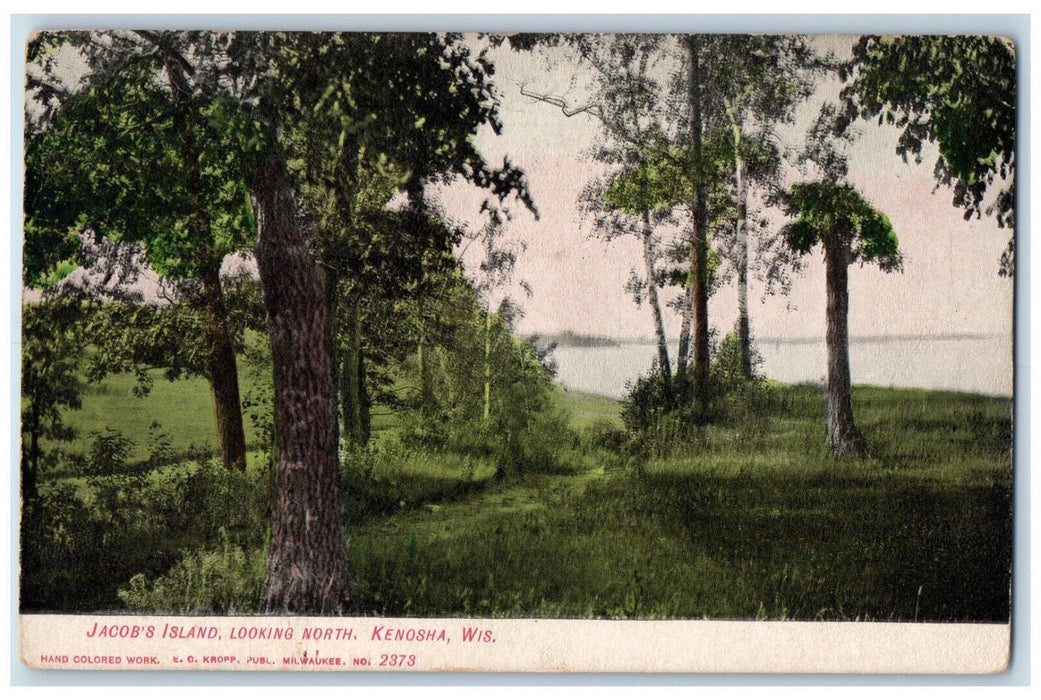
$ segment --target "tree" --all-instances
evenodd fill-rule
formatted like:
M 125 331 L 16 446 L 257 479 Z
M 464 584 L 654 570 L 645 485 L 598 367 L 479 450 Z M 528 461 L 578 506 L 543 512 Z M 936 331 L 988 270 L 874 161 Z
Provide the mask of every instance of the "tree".
M 851 186 L 827 179 L 793 185 L 787 196 L 786 208 L 789 214 L 799 218 L 784 228 L 783 233 L 788 244 L 795 251 L 806 255 L 818 242 L 823 249 L 826 272 L 827 324 L 826 336 L 828 372 L 826 403 L 827 428 L 831 450 L 837 454 L 857 454 L 863 449 L 854 422 L 850 389 L 848 313 L 848 267 L 854 262 L 874 262 L 886 271 L 898 268 L 900 264 L 897 238 L 887 217 L 873 207 Z
M 1002 36 L 870 36 L 861 37 L 853 47 L 853 57 L 842 71 L 847 120 L 860 116 L 903 129 L 895 151 L 906 160 L 911 157 L 920 163 L 925 142 L 937 142 L 940 153 L 934 170 L 938 184 L 954 185 L 953 205 L 965 209 L 965 218 L 980 217 L 982 210 L 994 215 L 999 227 L 1015 228 L 1016 60 L 1013 43 Z M 1001 259 L 1000 274 L 1011 275 L 1014 268 L 1015 240 L 1011 238 Z M 987 205 L 988 194 L 994 199 Z
M 70 295 L 51 298 L 23 307 L 22 319 L 21 394 L 22 398 L 21 429 L 23 436 L 21 454 L 21 491 L 23 502 L 28 508 L 35 502 L 37 495 L 37 480 L 43 455 L 42 440 L 67 440 L 73 437 L 72 429 L 63 422 L 63 409 L 78 409 L 81 405 L 81 381 L 79 375 L 83 359 L 82 326 L 84 302 L 78 296 Z
M 619 35 L 568 35 L 563 38 L 577 54 L 580 63 L 593 69 L 592 96 L 583 107 L 571 107 L 563 98 L 540 94 L 522 87 L 522 94 L 560 107 L 567 117 L 587 112 L 599 120 L 609 147 L 614 149 L 616 161 L 631 164 L 655 150 L 682 172 L 680 181 L 669 187 L 676 199 L 665 206 L 684 206 L 690 218 L 687 243 L 689 259 L 687 286 L 689 300 L 679 341 L 677 372 L 685 372 L 689 348 L 692 344 L 694 397 L 703 402 L 707 398 L 709 375 L 709 341 L 708 312 L 710 249 L 708 238 L 709 194 L 715 180 L 709 151 L 721 127 L 721 82 L 712 78 L 720 41 L 719 35 Z M 525 46 L 541 41 L 551 43 L 556 39 L 511 39 L 511 44 Z M 611 156 L 611 150 L 604 150 L 603 155 Z
M 641 243 L 643 274 L 633 271 L 628 287 L 639 305 L 646 296 L 652 316 L 657 344 L 657 365 L 664 393 L 668 401 L 672 403 L 672 364 L 669 357 L 668 342 L 658 290 L 666 283 L 666 275 L 660 264 L 665 252 L 655 229 L 662 223 L 671 219 L 668 209 L 662 211 L 654 189 L 658 182 L 652 162 L 645 161 L 634 168 L 626 168 L 605 182 L 598 180 L 587 185 L 582 198 L 583 208 L 594 217 L 595 230 L 608 242 L 624 235 L 634 235 Z
M 508 327 L 510 318 L 516 315 L 517 309 L 508 295 L 501 292 L 512 280 L 518 255 L 524 250 L 523 242 L 503 240 L 504 217 L 497 211 L 490 211 L 488 223 L 478 232 L 476 238 L 481 244 L 483 251 L 477 274 L 471 282 L 483 317 L 484 332 L 483 375 L 483 404 L 482 419 L 486 426 L 490 423 L 492 412 L 493 359 L 492 354 L 495 317 L 505 319 Z M 531 291 L 526 282 L 520 283 L 528 295 Z M 497 305 L 493 298 L 497 293 L 501 296 Z
M 740 369 L 748 379 L 752 373 L 751 336 L 748 302 L 749 241 L 749 193 L 754 183 L 765 189 L 769 200 L 771 191 L 779 188 L 780 169 L 783 155 L 777 147 L 776 125 L 793 121 L 796 106 L 809 97 L 813 90 L 812 76 L 824 66 L 825 61 L 817 57 L 801 36 L 729 35 L 720 39 L 721 49 L 717 59 L 716 78 L 724 85 L 723 108 L 729 127 L 728 139 L 731 149 L 727 159 L 732 169 L 732 194 L 734 205 L 732 223 L 731 262 L 736 272 L 738 292 L 738 313 L 737 330 L 740 346 Z
M 680 209 L 688 219 L 686 242 L 687 270 L 683 277 L 688 297 L 681 306 L 683 317 L 678 347 L 677 372 L 685 373 L 691 356 L 694 398 L 704 406 L 708 397 L 710 358 L 708 302 L 713 274 L 713 234 L 725 208 L 734 208 L 731 224 L 738 242 L 732 246 L 740 258 L 735 261 L 742 298 L 740 326 L 747 351 L 748 341 L 747 297 L 747 163 L 752 156 L 745 144 L 762 144 L 761 136 L 777 122 L 791 119 L 794 106 L 811 92 L 808 76 L 819 62 L 801 38 L 694 34 L 681 36 L 589 35 L 567 36 L 562 39 L 576 53 L 581 63 L 592 68 L 593 83 L 584 105 L 572 106 L 564 98 L 541 94 L 522 85 L 522 94 L 560 107 L 565 115 L 590 114 L 599 120 L 605 143 L 593 151 L 597 158 L 632 172 L 650 157 L 670 162 L 674 180 L 656 195 L 658 209 Z M 523 47 L 561 40 L 542 36 L 528 39 L 510 37 L 511 44 Z M 732 202 L 724 203 L 719 191 L 722 183 L 734 179 Z M 722 173 L 725 163 L 731 172 Z
M 227 468 L 245 469 L 245 444 L 235 356 L 220 277 L 220 267 L 225 256 L 252 244 L 254 229 L 245 191 L 242 151 L 253 137 L 252 121 L 241 107 L 217 94 L 206 82 L 208 74 L 187 60 L 189 42 L 195 41 L 196 55 L 207 53 L 197 37 L 182 33 L 142 31 L 105 35 L 86 33 L 43 35 L 35 41 L 36 54 L 45 55 L 44 47 L 70 41 L 82 50 L 93 67 L 86 89 L 65 96 L 27 145 L 25 278 L 32 285 L 50 276 L 70 254 L 68 231 L 89 229 L 118 241 L 143 242 L 151 267 L 173 278 L 194 280 L 201 288 L 197 298 L 206 318 L 205 354 L 222 459 Z
M 277 494 L 264 595 L 266 611 L 340 613 L 348 607 L 350 595 L 345 546 L 337 510 L 338 467 L 333 298 L 340 280 L 349 278 L 352 247 L 378 242 L 359 235 L 354 205 L 364 174 L 383 165 L 407 175 L 403 183 L 458 173 L 501 198 L 516 192 L 529 203 L 522 174 L 505 161 L 501 169 L 489 168 L 473 144 L 473 136 L 482 124 L 500 130 L 489 64 L 481 55 L 473 56 L 457 35 L 303 34 L 237 34 L 231 42 L 232 83 L 248 85 L 271 140 L 249 181 L 258 223 L 257 255 L 272 346 L 277 474 Z M 370 263 L 385 276 L 388 270 L 375 258 Z

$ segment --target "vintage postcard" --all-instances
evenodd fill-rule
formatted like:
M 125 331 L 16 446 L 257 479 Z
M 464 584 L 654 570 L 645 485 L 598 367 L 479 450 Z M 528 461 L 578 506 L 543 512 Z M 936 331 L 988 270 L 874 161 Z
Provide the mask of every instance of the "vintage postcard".
M 1009 664 L 1012 572 L 1013 298 L 1015 275 L 1016 45 L 1001 36 L 693 34 L 488 34 L 123 30 L 35 32 L 26 43 L 21 334 L 20 659 L 31 668 L 163 670 L 998 673 Z

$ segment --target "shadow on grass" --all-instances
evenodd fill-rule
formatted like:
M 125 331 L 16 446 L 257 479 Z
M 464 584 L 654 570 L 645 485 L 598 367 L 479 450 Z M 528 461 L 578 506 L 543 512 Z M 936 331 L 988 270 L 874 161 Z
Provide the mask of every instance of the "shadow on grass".
M 653 474 L 644 478 L 644 498 L 668 529 L 680 530 L 691 544 L 727 573 L 734 598 L 744 597 L 742 606 L 725 605 L 709 614 L 795 619 L 854 619 L 920 621 L 1008 621 L 1011 556 L 1011 495 L 1009 482 L 980 477 L 969 484 L 950 484 L 890 475 L 861 475 L 818 472 L 800 475 Z
M 436 616 L 451 615 L 657 619 L 668 618 L 1005 622 L 1009 616 L 1010 546 L 1010 484 L 983 475 L 953 484 L 890 473 L 855 474 L 840 466 L 831 471 L 767 474 L 664 472 L 639 477 L 616 470 L 567 489 L 558 479 L 536 478 L 501 486 L 435 513 L 417 513 L 355 529 L 350 546 L 362 614 Z

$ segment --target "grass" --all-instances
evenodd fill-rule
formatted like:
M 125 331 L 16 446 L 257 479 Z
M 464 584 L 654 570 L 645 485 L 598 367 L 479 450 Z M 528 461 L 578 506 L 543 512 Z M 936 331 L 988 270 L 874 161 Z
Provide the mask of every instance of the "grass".
M 134 440 L 128 459 L 135 461 L 147 458 L 149 453 L 148 439 L 153 422 L 158 423 L 161 431 L 167 435 L 178 453 L 184 454 L 192 445 L 199 450 L 215 450 L 217 446 L 215 422 L 208 381 L 200 377 L 167 381 L 160 371 L 152 371 L 153 385 L 148 395 L 138 398 L 133 395 L 136 379 L 130 374 L 110 375 L 101 382 L 85 384 L 81 409 L 66 413 L 65 422 L 76 431 L 76 439 L 61 446 L 69 452 L 80 453 L 88 452 L 92 434 L 115 430 Z M 244 423 L 247 446 L 254 449 L 258 446 L 256 431 L 247 418 Z M 250 388 L 250 377 L 240 364 L 239 381 L 242 395 Z
M 605 422 L 616 428 L 622 428 L 621 412 L 622 406 L 620 402 L 595 395 L 567 389 L 559 387 L 556 393 L 557 404 L 569 415 L 571 428 L 580 431 L 598 422 Z
M 363 610 L 386 615 L 503 615 L 583 617 L 842 620 L 995 621 L 1008 620 L 1011 553 L 1010 401 L 961 394 L 856 387 L 853 400 L 872 453 L 865 459 L 834 459 L 826 452 L 820 396 L 810 387 L 778 387 L 774 410 L 757 423 L 705 427 L 683 450 L 628 470 L 618 456 L 600 454 L 606 469 L 564 477 L 533 475 L 436 511 L 372 521 L 352 530 L 354 575 Z M 586 423 L 597 400 L 584 397 Z M 604 412 L 616 410 L 603 400 Z
M 565 448 L 571 468 L 495 479 L 492 460 L 406 447 L 387 432 L 372 448 L 347 457 L 347 520 L 354 594 L 361 613 L 391 615 L 850 620 L 995 621 L 1008 620 L 1011 555 L 1011 401 L 949 392 L 854 387 L 855 414 L 869 451 L 863 459 L 835 458 L 827 452 L 821 398 L 816 388 L 774 385 L 756 411 L 692 430 L 667 448 L 630 452 L 621 441 L 620 403 L 576 392 L 557 391 L 556 401 L 581 439 Z M 194 589 L 190 611 L 255 608 L 256 601 L 228 600 L 229 591 L 258 591 L 259 581 L 237 579 L 262 576 L 262 531 L 253 515 L 243 530 L 258 536 L 233 542 L 210 527 L 191 544 L 182 532 L 168 537 L 180 550 L 157 552 L 135 570 L 121 570 L 118 558 L 105 558 L 107 589 L 92 591 L 95 608 L 120 605 L 114 592 L 138 572 L 153 582 L 182 554 L 161 600 L 139 578 L 132 597 L 140 609 L 178 606 L 177 581 L 192 581 L 194 566 L 224 587 L 218 601 Z M 203 381 L 157 382 L 149 399 L 133 399 L 129 379 L 113 378 L 86 398 L 83 411 L 69 418 L 83 433 L 109 425 L 138 438 L 158 419 L 178 449 L 213 438 L 207 387 Z M 139 481 L 153 503 L 162 504 L 161 495 L 190 500 L 203 481 L 182 476 L 177 464 Z M 126 517 L 127 536 L 161 549 L 164 532 L 146 532 Z M 113 547 L 130 546 L 107 521 L 90 530 Z M 263 493 L 264 471 L 253 467 L 253 511 Z M 180 527 L 174 508 L 154 527 Z M 75 482 L 80 493 L 108 482 Z M 55 559 L 54 571 L 76 568 Z M 206 506 L 221 513 L 222 501 Z

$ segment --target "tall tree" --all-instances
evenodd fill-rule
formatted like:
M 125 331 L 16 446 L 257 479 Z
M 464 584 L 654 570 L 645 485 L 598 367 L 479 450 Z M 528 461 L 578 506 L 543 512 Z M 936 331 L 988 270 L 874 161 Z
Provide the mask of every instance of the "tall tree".
M 896 150 L 901 157 L 920 162 L 924 143 L 937 142 L 940 153 L 934 168 L 937 182 L 954 187 L 953 205 L 964 209 L 967 219 L 984 211 L 995 216 L 999 227 L 1015 228 L 1016 60 L 1014 44 L 1005 37 L 992 36 L 869 36 L 861 37 L 853 46 L 853 57 L 841 72 L 847 83 L 843 91 L 847 118 L 863 117 L 903 129 Z M 1012 237 L 1001 259 L 1000 273 L 1012 275 L 1016 248 Z
M 632 168 L 626 168 L 605 182 L 598 180 L 589 183 L 583 193 L 582 207 L 593 216 L 595 229 L 599 235 L 609 242 L 623 235 L 635 236 L 640 243 L 643 267 L 642 273 L 633 272 L 628 287 L 639 305 L 646 298 L 651 312 L 657 346 L 657 366 L 667 400 L 672 402 L 672 364 L 670 360 L 662 306 L 658 291 L 666 283 L 666 270 L 662 268 L 665 251 L 657 229 L 664 223 L 673 220 L 668 207 L 663 210 L 656 189 L 659 184 L 653 158 Z
M 237 152 L 250 137 L 248 113 L 211 90 L 202 80 L 191 81 L 197 68 L 188 60 L 187 39 L 182 33 L 141 31 L 102 36 L 94 34 L 45 35 L 36 40 L 41 47 L 72 39 L 93 66 L 86 88 L 56 106 L 42 130 L 27 143 L 26 222 L 26 279 L 33 284 L 54 269 L 70 251 L 59 240 L 67 231 L 89 229 L 116 240 L 143 242 L 150 265 L 167 276 L 196 281 L 200 287 L 199 299 L 206 316 L 206 374 L 211 386 L 219 447 L 225 466 L 244 470 L 246 451 L 236 364 L 220 278 L 220 268 L 225 255 L 251 245 L 254 230 Z M 38 244 L 37 240 L 59 242 L 52 250 Z
M 522 87 L 522 94 L 559 106 L 567 117 L 586 112 L 598 118 L 608 144 L 622 153 L 630 163 L 656 150 L 681 168 L 685 189 L 671 188 L 680 199 L 670 206 L 684 206 L 690 221 L 687 238 L 688 267 L 687 288 L 690 323 L 685 318 L 679 341 L 677 370 L 684 371 L 688 354 L 692 355 L 695 396 L 703 400 L 708 392 L 709 346 L 708 305 L 710 270 L 710 249 L 708 237 L 709 199 L 714 180 L 713 163 L 708 151 L 717 141 L 721 123 L 721 82 L 713 80 L 720 39 L 718 35 L 619 35 L 565 35 L 564 40 L 576 53 L 581 64 L 592 69 L 593 84 L 584 106 L 571 106 L 563 98 L 542 94 Z
M 304 34 L 238 34 L 231 43 L 232 81 L 256 93 L 259 115 L 276 138 L 250 180 L 258 223 L 257 255 L 271 335 L 275 388 L 276 457 L 278 490 L 264 595 L 267 611 L 341 612 L 349 603 L 348 573 L 336 503 L 338 469 L 333 304 L 339 281 L 353 278 L 351 251 L 380 242 L 363 236 L 354 217 L 362 176 L 383 164 L 405 174 L 404 182 L 459 173 L 500 198 L 516 193 L 529 204 L 522 174 L 506 162 L 498 170 L 488 166 L 473 144 L 473 136 L 482 124 L 500 130 L 490 65 L 482 55 L 473 55 L 457 35 Z M 378 258 L 370 263 L 385 276 L 390 272 Z
M 37 496 L 37 479 L 44 454 L 42 440 L 60 440 L 73 438 L 72 429 L 63 421 L 63 410 L 79 408 L 81 404 L 81 381 L 79 375 L 83 362 L 82 325 L 85 301 L 72 295 L 47 299 L 24 307 L 22 320 L 21 394 L 22 398 L 21 429 L 23 435 L 20 466 L 21 472 L 21 494 L 24 506 L 31 507 Z
M 755 184 L 765 191 L 769 202 L 771 190 L 778 189 L 782 154 L 777 146 L 776 126 L 794 121 L 796 107 L 812 93 L 814 85 L 812 78 L 826 64 L 808 45 L 804 37 L 759 35 L 728 35 L 720 38 L 721 45 L 717 59 L 716 78 L 725 86 L 722 104 L 729 130 L 730 152 L 727 159 L 731 167 L 731 189 L 734 205 L 729 250 L 738 288 L 738 312 L 737 329 L 740 346 L 740 369 L 747 378 L 752 374 L 751 339 L 748 298 L 749 250 L 749 194 Z
M 807 254 L 819 243 L 823 250 L 826 273 L 827 367 L 826 419 L 830 446 L 833 453 L 848 455 L 861 453 L 862 445 L 855 426 L 852 406 L 849 354 L 848 307 L 848 267 L 855 262 L 873 262 L 886 271 L 899 268 L 900 260 L 897 238 L 887 217 L 877 210 L 851 186 L 826 180 L 794 184 L 787 196 L 787 208 L 790 215 L 798 217 L 796 221 L 786 226 L 783 232 L 789 246 L 798 253 Z

